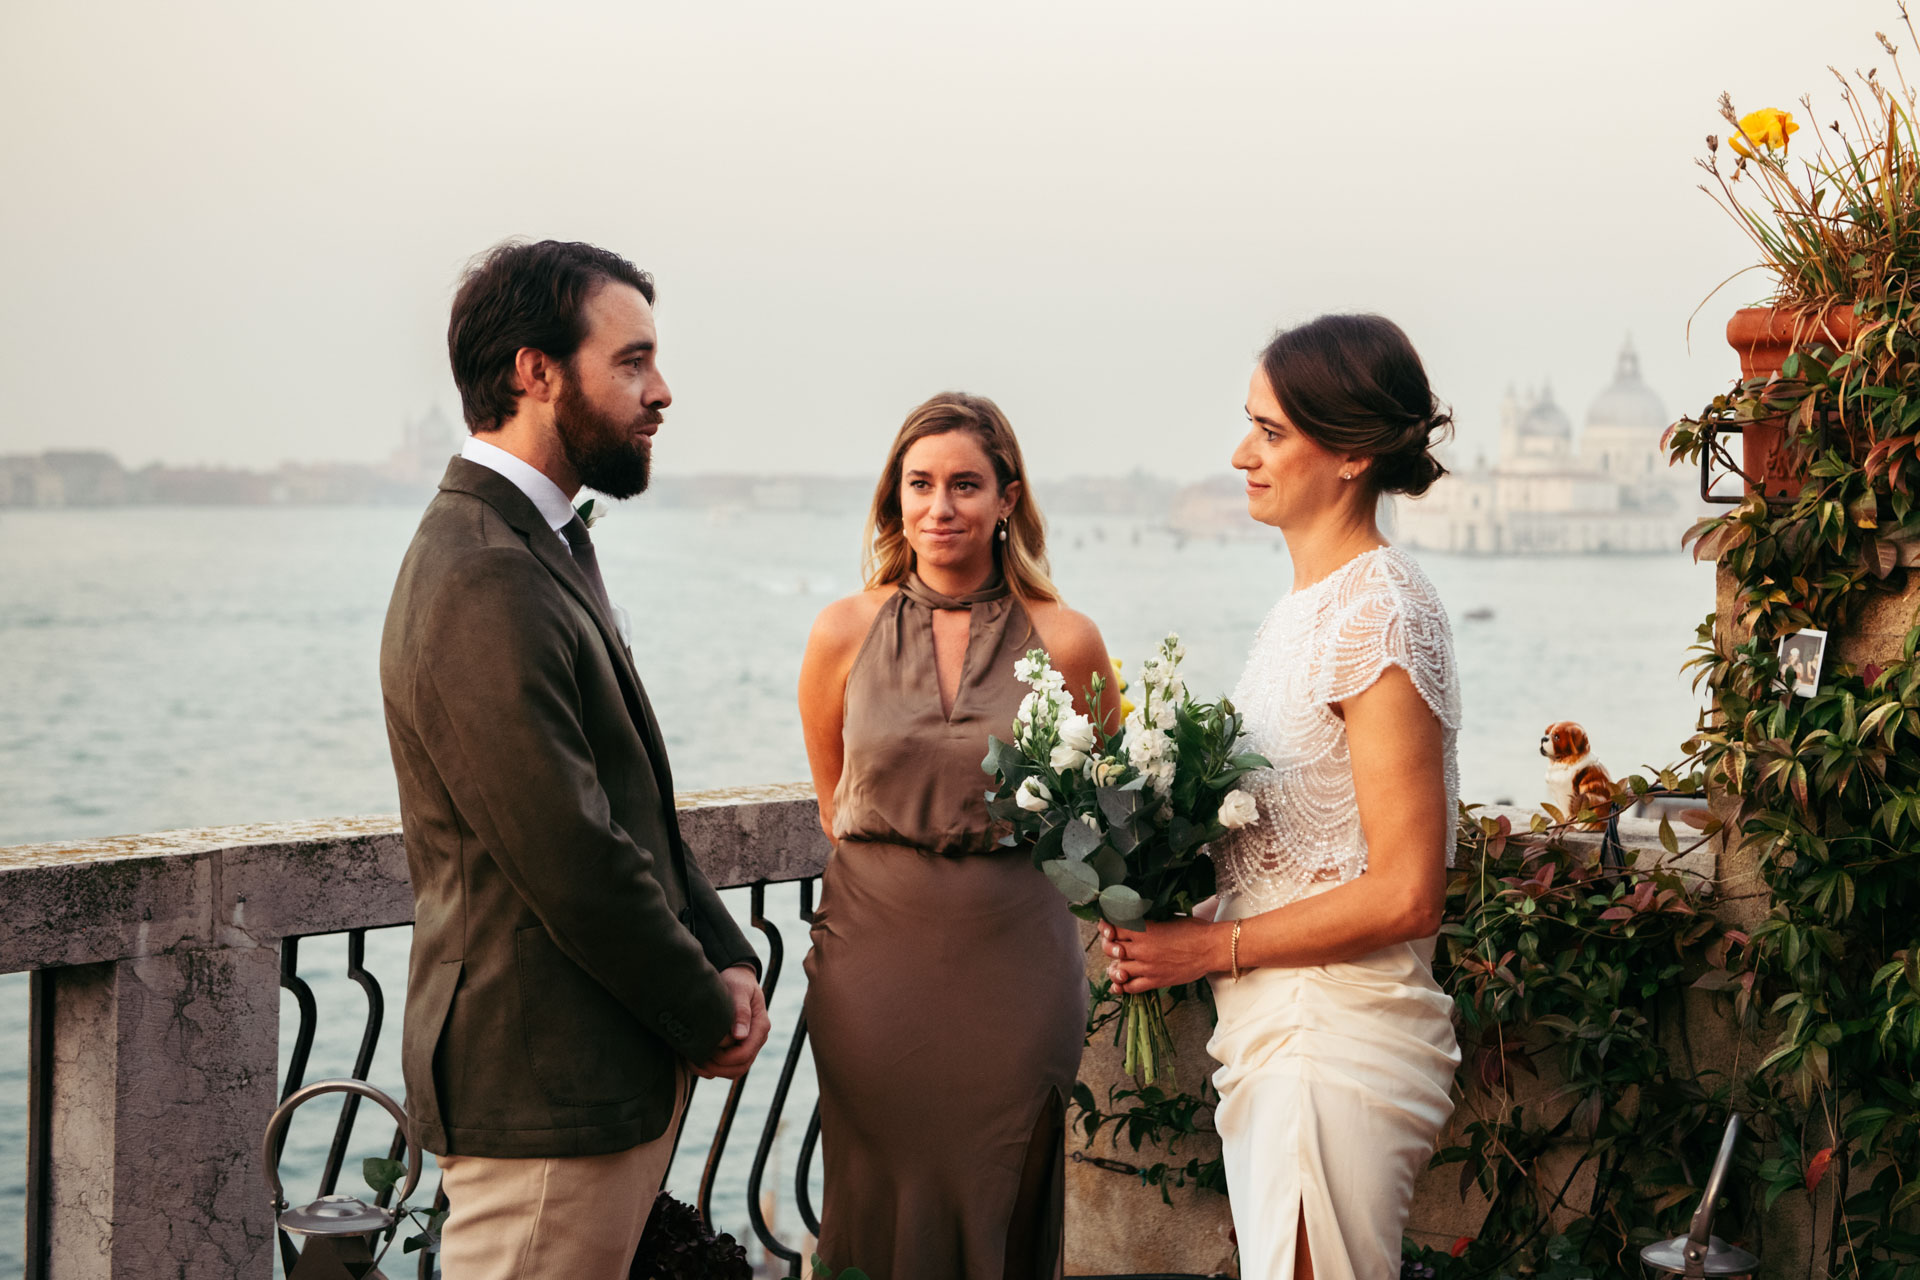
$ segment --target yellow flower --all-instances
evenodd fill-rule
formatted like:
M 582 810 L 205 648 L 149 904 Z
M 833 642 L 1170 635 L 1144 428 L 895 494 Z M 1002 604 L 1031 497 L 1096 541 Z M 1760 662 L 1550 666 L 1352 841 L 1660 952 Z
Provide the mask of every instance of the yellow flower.
M 1745 157 L 1755 155 L 1749 140 L 1769 150 L 1787 151 L 1789 144 L 1789 136 L 1799 129 L 1790 113 L 1772 108 L 1764 108 L 1745 115 L 1739 122 L 1740 132 L 1731 135 L 1728 140 L 1734 149 Z
M 1135 704 L 1123 695 L 1129 686 L 1121 672 L 1123 664 L 1119 658 L 1109 658 L 1114 672 L 1114 686 L 1116 691 L 1122 694 L 1120 709 L 1122 717 L 1130 716 L 1135 708 Z

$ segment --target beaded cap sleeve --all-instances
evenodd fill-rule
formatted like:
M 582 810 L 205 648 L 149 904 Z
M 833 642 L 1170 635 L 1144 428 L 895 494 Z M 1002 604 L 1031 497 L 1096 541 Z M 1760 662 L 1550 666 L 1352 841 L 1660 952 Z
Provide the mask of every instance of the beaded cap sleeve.
M 1329 706 L 1365 691 L 1392 665 L 1403 669 L 1442 726 L 1447 815 L 1445 857 L 1451 866 L 1459 783 L 1455 744 L 1462 716 L 1450 624 L 1436 591 L 1416 562 L 1396 548 L 1384 547 L 1355 557 L 1322 581 L 1281 598 L 1259 629 L 1233 700 L 1245 719 L 1245 747 L 1265 755 L 1274 766 L 1246 776 L 1239 785 L 1255 798 L 1259 819 L 1213 845 L 1221 892 L 1244 900 L 1234 914 L 1268 910 L 1296 899 L 1316 880 L 1353 880 L 1367 868 L 1367 851 L 1357 807 L 1345 723 Z

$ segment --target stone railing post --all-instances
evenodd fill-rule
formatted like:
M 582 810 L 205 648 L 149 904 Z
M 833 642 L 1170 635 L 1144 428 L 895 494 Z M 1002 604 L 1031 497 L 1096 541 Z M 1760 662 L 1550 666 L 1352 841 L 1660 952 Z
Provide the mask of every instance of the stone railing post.
M 277 946 L 187 947 L 156 955 L 50 970 L 45 994 L 53 1000 L 52 1027 L 51 1129 L 44 1219 L 49 1231 L 48 1280 L 151 1280 L 156 1277 L 268 1277 L 272 1268 L 273 1224 L 260 1165 L 259 1140 L 275 1104 L 279 1008 Z

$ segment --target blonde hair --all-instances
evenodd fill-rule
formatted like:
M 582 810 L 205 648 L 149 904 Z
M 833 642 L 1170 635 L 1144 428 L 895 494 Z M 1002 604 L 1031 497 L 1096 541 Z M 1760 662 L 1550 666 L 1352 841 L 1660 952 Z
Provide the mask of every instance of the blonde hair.
M 1011 592 L 1024 601 L 1058 602 L 1059 594 L 1051 580 L 1045 545 L 1045 522 L 1030 492 L 1019 445 L 1005 414 L 988 398 L 950 391 L 931 398 L 910 412 L 894 439 L 872 501 L 863 536 L 866 549 L 863 570 L 867 590 L 902 582 L 914 567 L 914 553 L 904 533 L 900 491 L 905 453 L 919 439 L 956 430 L 968 431 L 978 441 L 992 464 L 1000 491 L 1016 481 L 1021 489 L 1008 516 L 1006 541 L 994 540 L 996 561 Z

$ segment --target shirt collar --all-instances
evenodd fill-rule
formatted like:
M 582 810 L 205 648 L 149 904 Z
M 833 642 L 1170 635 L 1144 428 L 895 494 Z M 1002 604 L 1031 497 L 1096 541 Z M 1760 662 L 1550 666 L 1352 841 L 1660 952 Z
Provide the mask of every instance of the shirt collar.
M 546 475 L 514 454 L 475 436 L 468 436 L 460 451 L 462 457 L 496 472 L 511 482 L 533 503 L 555 532 L 559 531 L 575 517 L 575 509 L 563 491 Z

